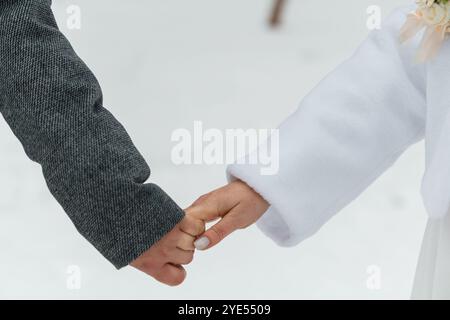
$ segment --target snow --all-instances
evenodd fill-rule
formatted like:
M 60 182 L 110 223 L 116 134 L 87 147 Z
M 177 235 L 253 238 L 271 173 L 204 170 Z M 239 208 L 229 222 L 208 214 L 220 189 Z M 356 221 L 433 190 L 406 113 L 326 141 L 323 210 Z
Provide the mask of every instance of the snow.
M 367 34 L 366 9 L 372 2 L 363 0 L 330 1 L 324 6 L 313 0 L 289 0 L 283 28 L 273 31 L 265 23 L 271 0 L 166 0 L 162 1 L 114 0 L 61 0 L 54 3 L 57 20 L 78 53 L 92 69 L 103 85 L 105 106 L 123 123 L 153 169 L 152 181 L 158 183 L 184 207 L 201 195 L 225 183 L 224 165 L 175 165 L 171 161 L 171 133 L 178 128 L 192 129 L 195 120 L 201 120 L 207 128 L 273 128 L 297 107 L 298 103 L 331 69 L 348 56 Z M 0 251 L 2 255 L 0 266 L 0 298 L 79 299 L 83 298 L 168 299 L 260 299 L 312 299 L 316 298 L 405 299 L 409 297 L 426 217 L 419 192 L 424 163 L 422 143 L 413 147 L 384 175 L 359 198 L 334 218 L 314 237 L 291 249 L 280 249 L 254 227 L 237 233 L 212 251 L 196 253 L 196 260 L 188 267 L 189 277 L 181 287 L 169 288 L 130 268 L 118 272 L 80 236 L 48 191 L 38 166 L 27 159 L 21 147 L 4 121 L 0 121 Z M 71 4 L 79 5 L 82 11 L 82 30 L 70 30 L 66 27 L 67 7 Z M 69 266 L 78 266 L 81 273 L 81 287 L 74 290 L 67 286 Z M 395 6 L 410 3 L 405 0 L 378 0 L 384 18 Z M 375 290 L 367 285 L 372 270 L 381 270 L 381 287 Z

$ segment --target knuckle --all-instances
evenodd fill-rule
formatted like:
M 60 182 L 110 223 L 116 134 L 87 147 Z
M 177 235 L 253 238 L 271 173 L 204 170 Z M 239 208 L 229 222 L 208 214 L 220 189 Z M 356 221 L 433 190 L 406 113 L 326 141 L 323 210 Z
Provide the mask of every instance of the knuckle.
M 185 251 L 189 251 L 190 249 L 190 244 L 186 241 L 179 243 L 177 247 L 180 249 Z
M 191 239 L 188 244 L 186 250 L 192 251 L 194 252 L 196 248 L 195 247 L 195 243 L 194 245 L 195 239 Z
M 182 230 L 194 236 L 200 235 L 200 234 L 204 232 L 205 228 L 204 222 L 202 220 L 192 217 L 190 217 L 186 219 L 185 223 L 181 226 Z
M 205 232 L 205 225 L 203 221 L 197 220 L 195 223 L 195 232 L 196 234 L 194 235 L 199 235 Z
M 206 195 L 202 195 L 193 202 L 193 206 L 197 206 L 204 202 L 206 197 Z
M 193 205 L 195 206 L 200 205 L 206 202 L 211 198 L 212 192 L 205 194 L 201 196 L 195 201 L 194 201 Z
M 184 250 L 189 251 L 190 251 L 195 249 L 194 242 L 196 240 L 191 237 L 190 237 L 184 241 L 182 245 Z

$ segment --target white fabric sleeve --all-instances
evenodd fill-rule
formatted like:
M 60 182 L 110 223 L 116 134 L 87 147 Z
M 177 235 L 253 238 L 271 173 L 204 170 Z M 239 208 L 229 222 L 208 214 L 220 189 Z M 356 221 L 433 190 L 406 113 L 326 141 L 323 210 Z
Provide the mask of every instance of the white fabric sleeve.
M 417 267 L 412 295 L 412 300 L 446 300 L 450 299 L 450 268 L 450 214 L 441 219 L 429 219 L 427 225 L 424 237 Z
M 399 9 L 388 18 L 381 29 L 372 32 L 352 57 L 325 78 L 302 102 L 298 109 L 279 128 L 279 169 L 276 174 L 264 175 L 263 164 L 234 164 L 227 168 L 229 179 L 241 179 L 264 197 L 272 205 L 258 222 L 259 228 L 281 246 L 292 246 L 315 233 L 324 223 L 356 197 L 390 166 L 406 148 L 423 138 L 425 117 L 425 66 L 413 63 L 417 45 L 415 41 L 405 45 L 398 44 L 399 31 L 411 7 Z M 263 152 L 275 145 L 273 136 L 255 152 Z

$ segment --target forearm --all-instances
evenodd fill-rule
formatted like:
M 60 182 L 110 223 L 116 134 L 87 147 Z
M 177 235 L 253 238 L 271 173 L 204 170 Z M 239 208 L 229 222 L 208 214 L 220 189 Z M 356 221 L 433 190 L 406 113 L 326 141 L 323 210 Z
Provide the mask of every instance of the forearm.
M 423 66 L 413 64 L 415 50 L 411 47 L 401 47 L 398 40 L 399 30 L 407 11 L 400 11 L 390 18 L 381 30 L 372 33 L 352 57 L 330 74 L 303 100 L 298 110 L 279 127 L 279 172 L 274 175 L 261 175 L 259 166 L 245 165 L 233 165 L 228 169 L 231 175 L 244 181 L 257 191 L 271 204 L 271 208 L 262 218 L 260 222 L 262 229 L 282 245 L 293 245 L 314 233 L 332 216 L 354 199 L 394 162 L 406 148 L 423 137 L 425 122 L 425 74 Z
M 183 211 L 155 184 L 144 184 L 150 174 L 150 169 L 119 122 L 103 107 L 101 89 L 93 74 L 76 54 L 68 41 L 59 31 L 50 8 L 51 0 L 1 0 L 0 10 L 0 111 L 32 160 L 41 164 L 49 189 L 65 210 L 81 234 L 118 268 L 126 265 L 150 247 L 176 225 L 183 218 Z

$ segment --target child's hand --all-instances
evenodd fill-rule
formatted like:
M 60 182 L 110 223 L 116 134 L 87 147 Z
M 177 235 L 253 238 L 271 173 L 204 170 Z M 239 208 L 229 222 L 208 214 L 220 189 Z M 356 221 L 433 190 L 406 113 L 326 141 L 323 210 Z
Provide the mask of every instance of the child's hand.
M 256 222 L 263 214 L 268 209 L 269 205 L 262 197 L 242 181 L 236 181 L 205 195 L 204 195 L 194 202 L 186 211 L 187 215 L 203 220 L 207 222 L 220 218 L 222 219 L 195 241 L 195 247 L 200 250 L 204 250 L 214 246 L 235 230 L 246 228 Z
M 158 242 L 136 259 L 130 265 L 147 274 L 159 281 L 168 285 L 173 286 L 181 284 L 184 280 L 186 276 L 186 272 L 182 265 L 186 265 L 192 262 L 194 253 L 194 240 L 205 231 L 205 225 L 203 221 L 191 216 L 186 216 L 181 222 Z

